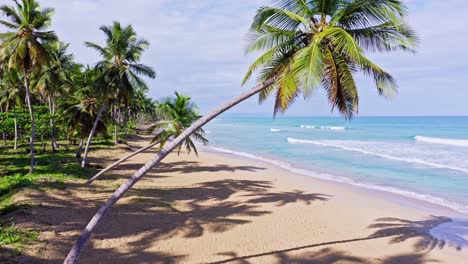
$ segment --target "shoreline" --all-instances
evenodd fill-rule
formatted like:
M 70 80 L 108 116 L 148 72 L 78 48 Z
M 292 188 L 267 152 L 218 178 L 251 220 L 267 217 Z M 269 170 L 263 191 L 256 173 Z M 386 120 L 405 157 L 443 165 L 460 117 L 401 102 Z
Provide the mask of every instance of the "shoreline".
M 295 167 L 288 163 L 255 155 L 247 152 L 237 151 L 217 146 L 203 146 L 202 150 L 210 153 L 219 153 L 230 158 L 236 158 L 248 160 L 258 161 L 288 172 L 296 174 L 304 177 L 326 182 L 332 184 L 336 184 L 357 190 L 358 191 L 367 193 L 378 198 L 381 198 L 400 205 L 427 212 L 427 213 L 444 215 L 456 218 L 468 219 L 468 213 L 451 207 L 443 202 L 439 203 L 430 200 L 439 199 L 444 200 L 444 198 L 435 197 L 431 195 L 417 193 L 392 187 L 385 187 L 371 184 L 357 183 L 346 177 L 337 176 L 327 173 Z M 427 200 L 421 197 L 429 197 Z

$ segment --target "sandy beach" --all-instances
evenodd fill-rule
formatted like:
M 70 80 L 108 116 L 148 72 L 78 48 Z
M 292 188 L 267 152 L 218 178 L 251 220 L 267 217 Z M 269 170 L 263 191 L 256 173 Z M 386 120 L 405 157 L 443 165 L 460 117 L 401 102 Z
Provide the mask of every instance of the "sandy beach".
M 432 235 L 431 230 L 452 221 L 449 217 L 432 215 L 425 210 L 404 206 L 362 190 L 292 173 L 263 162 L 205 151 L 198 156 L 171 154 L 160 167 L 154 169 L 141 181 L 114 207 L 101 224 L 80 258 L 80 263 L 386 263 L 467 263 L 468 255 L 466 248 L 458 248 L 452 241 L 439 239 Z M 18 225 L 41 230 L 40 243 L 24 251 L 24 256 L 4 258 L 13 252 L 3 252 L 0 256 L 1 263 L 60 263 L 83 228 L 101 204 L 120 184 L 153 155 L 154 150 L 135 157 L 105 175 L 92 186 L 87 186 L 82 182 L 70 182 L 65 190 L 45 192 L 30 189 L 17 198 L 17 202 L 25 205 L 23 210 L 16 212 L 14 216 Z M 92 154 L 92 163 L 107 164 L 146 143 L 147 138 L 134 136 L 126 148 L 116 151 L 99 151 Z M 31 204 L 39 206 L 25 206 Z

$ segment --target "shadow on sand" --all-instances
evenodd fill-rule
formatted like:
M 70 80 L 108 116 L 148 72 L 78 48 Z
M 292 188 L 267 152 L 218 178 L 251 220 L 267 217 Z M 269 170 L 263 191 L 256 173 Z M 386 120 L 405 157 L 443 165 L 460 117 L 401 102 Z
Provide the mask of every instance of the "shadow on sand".
M 325 202 L 330 196 L 317 193 L 307 193 L 303 191 L 277 192 L 273 189 L 273 184 L 268 181 L 242 180 L 220 180 L 173 188 L 151 188 L 142 183 L 128 192 L 123 200 L 114 207 L 99 226 L 80 259 L 80 263 L 92 263 L 97 261 L 101 263 L 174 263 L 183 261 L 184 256 L 172 255 L 160 252 L 147 252 L 151 245 L 169 237 L 176 236 L 187 238 L 201 237 L 206 233 L 218 233 L 233 229 L 237 226 L 249 223 L 257 217 L 271 213 L 262 209 L 262 204 L 273 203 L 277 206 L 284 206 L 291 203 L 299 203 L 310 204 L 315 201 Z M 106 200 L 112 191 L 98 186 L 86 186 L 80 183 L 69 183 L 66 189 L 52 192 L 36 190 L 27 193 L 21 202 L 33 205 L 24 210 L 12 212 L 1 218 L 6 223 L 14 223 L 25 228 L 33 228 L 45 234 L 42 239 L 46 241 L 43 254 L 13 256 L 13 252 L 0 251 L 0 259 L 16 263 L 60 263 L 84 226 L 94 214 L 101 203 Z M 257 170 L 264 169 L 252 167 L 207 166 L 199 167 L 199 171 L 208 171 L 213 172 L 243 170 Z M 125 248 L 113 248 L 102 246 L 101 240 L 118 240 L 126 239 Z M 182 162 L 164 164 L 163 171 L 184 171 Z M 242 194 L 235 199 L 231 199 L 234 194 Z
M 432 216 L 427 219 L 420 221 L 413 221 L 395 218 L 385 218 L 377 219 L 375 223 L 369 226 L 370 229 L 377 229 L 374 233 L 366 237 L 319 243 L 297 247 L 243 256 L 239 256 L 234 252 L 225 252 L 219 253 L 219 255 L 231 257 L 221 261 L 213 262 L 211 264 L 232 263 L 252 263 L 249 261 L 259 257 L 272 256 L 278 259 L 277 263 L 333 263 L 341 261 L 345 261 L 353 263 L 369 263 L 367 260 L 351 256 L 343 252 L 333 250 L 328 248 L 312 253 L 308 252 L 300 256 L 289 257 L 287 253 L 301 250 L 347 243 L 390 237 L 390 243 L 400 243 L 410 239 L 415 239 L 414 252 L 429 251 L 438 248 L 442 248 L 447 245 L 446 241 L 435 237 L 431 234 L 431 230 L 438 226 L 452 221 L 450 218 L 438 216 Z M 424 252 L 414 254 L 394 256 L 381 260 L 384 264 L 405 263 L 417 264 L 421 263 L 438 262 L 434 260 L 427 260 Z

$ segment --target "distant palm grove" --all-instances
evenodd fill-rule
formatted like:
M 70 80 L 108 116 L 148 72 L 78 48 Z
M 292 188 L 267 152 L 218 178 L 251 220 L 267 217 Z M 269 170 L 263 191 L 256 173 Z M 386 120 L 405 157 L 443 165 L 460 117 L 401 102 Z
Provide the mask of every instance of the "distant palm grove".
M 0 216 L 4 208 L 10 208 L 3 197 L 11 196 L 16 190 L 31 183 L 36 175 L 50 176 L 60 170 L 65 176 L 69 173 L 88 180 L 89 184 L 112 167 L 149 148 L 159 144 L 159 148 L 154 157 L 126 180 L 98 210 L 66 257 L 65 263 L 76 263 L 86 243 L 99 223 L 114 204 L 152 168 L 156 166 L 174 150 L 198 153 L 195 142 L 208 143 L 202 127 L 221 114 L 249 98 L 258 95 L 261 102 L 273 96 L 273 114 L 284 112 L 300 97 L 307 99 L 318 89 L 323 89 L 331 106 L 349 120 L 359 111 L 359 96 L 355 76 L 359 73 L 369 77 L 380 95 L 390 96 L 396 93 L 397 85 L 393 76 L 367 58 L 367 53 L 375 52 L 414 51 L 418 43 L 417 36 L 406 23 L 407 8 L 400 0 L 277 0 L 270 6 L 260 7 L 252 20 L 250 29 L 246 28 L 248 42 L 247 53 L 261 54 L 246 71 L 244 83 L 254 76 L 258 78 L 255 86 L 202 117 L 189 97 L 178 93 L 158 103 L 146 95 L 149 88 L 145 81 L 156 77 L 155 69 L 140 62 L 149 46 L 149 42 L 137 35 L 132 26 L 114 22 L 99 28 L 105 41 L 103 45 L 90 41 L 83 44 L 97 53 L 99 59 L 95 65 L 81 65 L 75 61 L 66 44 L 49 28 L 52 21 L 53 9 L 40 7 L 36 0 L 13 0 L 0 7 L 0 101 L 0 131 L 4 146 L 0 147 L 0 172 Z M 122 135 L 133 131 L 143 124 L 147 124 L 152 136 L 148 141 L 148 145 L 113 164 L 92 177 L 96 170 L 89 171 L 88 154 L 96 148 L 109 148 L 125 139 Z M 73 154 L 73 162 L 70 162 L 70 150 Z M 48 155 L 56 152 L 65 156 Z M 2 229 L 0 220 L 0 247 Z M 26 156 L 29 164 L 23 164 Z
M 13 142 L 11 148 L 18 149 L 20 144 L 27 140 L 30 144 L 19 151 L 28 151 L 30 155 L 30 173 L 34 172 L 35 162 L 34 157 L 36 153 L 46 150 L 46 145 L 53 151 L 63 147 L 77 146 L 76 157 L 82 160 L 82 166 L 86 165 L 88 152 L 93 138 L 98 137 L 105 139 L 112 137 L 115 144 L 119 143 L 119 131 L 128 132 L 140 123 L 150 121 L 156 118 L 157 102 L 147 96 L 148 86 L 142 77 L 155 78 L 156 74 L 151 67 L 140 63 L 143 53 L 150 46 L 147 41 L 139 37 L 130 25 L 122 25 L 118 22 L 100 28 L 106 40 L 104 47 L 89 41 L 83 44 L 97 52 L 101 59 L 96 65 L 82 65 L 76 62 L 73 56 L 68 50 L 68 44 L 61 42 L 59 36 L 48 29 L 51 24 L 53 9 L 47 8 L 41 9 L 38 3 L 32 0 L 25 0 L 20 3 L 15 1 L 12 5 L 2 5 L 0 11 L 7 20 L 0 20 L 0 24 L 8 30 L 0 33 L 0 131 L 4 145 Z M 68 140 L 66 146 L 57 142 L 64 139 Z

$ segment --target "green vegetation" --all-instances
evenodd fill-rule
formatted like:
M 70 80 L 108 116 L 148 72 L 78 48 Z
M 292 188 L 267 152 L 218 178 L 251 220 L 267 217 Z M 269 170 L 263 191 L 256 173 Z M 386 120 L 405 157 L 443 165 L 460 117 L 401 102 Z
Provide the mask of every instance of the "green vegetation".
M 112 123 L 114 128 L 114 143 L 118 144 L 119 130 L 129 131 L 139 124 L 157 119 L 156 110 L 157 102 L 145 96 L 148 89 L 145 81 L 138 76 L 142 75 L 151 78 L 155 77 L 155 71 L 150 67 L 139 63 L 143 53 L 149 46 L 148 42 L 138 37 L 131 26 L 122 26 L 117 21 L 111 26 L 100 27 L 107 37 L 105 48 L 90 42 L 86 42 L 87 46 L 97 50 L 103 59 L 94 66 L 84 66 L 74 61 L 73 55 L 68 52 L 68 44 L 62 43 L 54 32 L 47 30 L 52 22 L 53 9 L 40 7 L 37 1 L 33 0 L 12 1 L 12 5 L 4 5 L 0 7 L 0 12 L 6 19 L 0 18 L 0 24 L 8 30 L 0 34 L 0 131 L 4 145 L 13 140 L 13 149 L 18 149 L 18 142 L 29 141 L 29 146 L 24 149 L 30 156 L 29 173 L 33 173 L 40 163 L 34 159 L 38 149 L 36 141 L 40 141 L 39 151 L 44 151 L 49 143 L 53 152 L 65 148 L 56 141 L 66 139 L 74 145 L 78 142 L 75 156 L 80 160 L 85 137 L 89 136 L 81 166 L 88 164 L 86 159 L 93 137 L 97 134 L 103 138 L 107 138 Z M 108 108 L 112 111 L 104 112 Z
M 21 246 L 22 244 L 26 244 L 31 242 L 37 240 L 38 233 L 33 231 L 28 231 L 20 228 L 14 225 L 3 227 L 0 224 L 0 246 L 5 245 L 14 245 Z
M 81 168 L 76 161 L 75 152 L 70 149 L 63 149 L 53 152 L 48 148 L 43 152 L 38 152 L 36 156 L 36 169 L 34 174 L 27 174 L 29 170 L 29 159 L 25 152 L 12 150 L 3 146 L 0 150 L 1 157 L 0 162 L 0 215 L 5 215 L 19 205 L 12 204 L 12 196 L 17 193 L 27 188 L 42 189 L 64 189 L 66 179 L 87 179 L 97 171 L 93 168 Z M 106 141 L 95 144 L 94 149 L 103 148 L 110 148 L 112 144 Z

